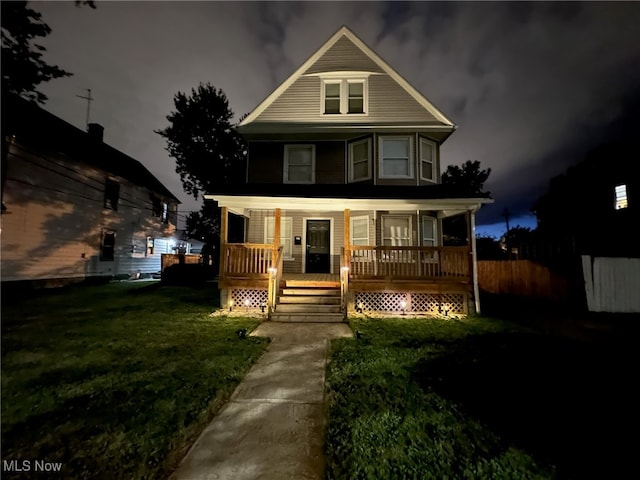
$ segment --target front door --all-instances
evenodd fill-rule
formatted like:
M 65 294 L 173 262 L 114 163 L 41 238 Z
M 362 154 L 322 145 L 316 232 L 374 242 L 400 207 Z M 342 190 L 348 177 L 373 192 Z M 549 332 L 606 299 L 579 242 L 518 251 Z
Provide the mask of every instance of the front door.
M 330 273 L 330 220 L 307 220 L 306 233 L 306 273 Z

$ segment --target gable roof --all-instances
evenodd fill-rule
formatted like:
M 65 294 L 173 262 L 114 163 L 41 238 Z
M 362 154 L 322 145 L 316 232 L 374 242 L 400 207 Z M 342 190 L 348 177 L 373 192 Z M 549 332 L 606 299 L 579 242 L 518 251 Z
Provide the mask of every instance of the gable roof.
M 425 97 L 369 47 L 346 26 L 342 26 L 339 30 L 312 55 L 289 77 L 238 124 L 239 128 L 254 121 L 290 87 L 302 76 L 323 71 L 361 70 L 385 73 L 410 95 L 416 102 L 426 110 L 439 122 L 443 125 L 455 129 L 455 124 L 450 120 Z M 333 52 L 347 52 L 354 60 L 348 67 L 343 64 L 339 65 L 331 60 Z
M 88 132 L 83 131 L 40 107 L 34 103 L 13 95 L 5 95 L 2 100 L 2 135 L 15 135 L 21 144 L 30 145 L 44 152 L 63 155 L 72 160 L 93 166 L 123 178 L 139 186 L 143 186 L 176 202 L 181 203 L 150 171 L 137 160 L 91 136 Z

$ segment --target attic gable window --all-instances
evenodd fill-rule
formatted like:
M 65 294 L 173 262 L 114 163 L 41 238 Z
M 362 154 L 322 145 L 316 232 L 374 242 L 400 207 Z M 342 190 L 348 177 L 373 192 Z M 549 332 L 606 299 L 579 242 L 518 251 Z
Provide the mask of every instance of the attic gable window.
M 623 184 L 615 186 L 615 209 L 617 210 L 624 209 L 628 207 L 628 201 L 626 184 Z
M 362 78 L 336 79 L 322 79 L 322 113 L 325 115 L 366 114 L 367 110 L 367 80 Z

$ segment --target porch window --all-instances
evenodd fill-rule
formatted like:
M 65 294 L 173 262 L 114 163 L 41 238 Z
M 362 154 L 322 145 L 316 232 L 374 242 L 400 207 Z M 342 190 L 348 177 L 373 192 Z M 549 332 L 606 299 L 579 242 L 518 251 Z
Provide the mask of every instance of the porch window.
M 354 142 L 349 145 L 349 167 L 350 173 L 349 177 L 351 182 L 366 180 L 371 178 L 371 139 L 365 139 L 360 141 Z
M 292 250 L 293 243 L 292 240 L 292 217 L 281 217 L 280 245 L 283 246 L 283 257 L 289 259 L 293 259 Z M 264 243 L 271 244 L 274 242 L 275 228 L 275 217 L 265 217 L 265 226 Z
M 435 160 L 435 143 L 421 137 L 420 142 L 420 178 L 425 181 L 436 182 L 436 172 L 434 160 Z
M 437 231 L 437 221 L 434 217 L 424 216 L 422 218 L 422 246 L 437 246 L 437 237 L 436 239 Z
M 386 215 L 382 217 L 382 235 L 383 245 L 388 246 L 411 246 L 411 216 L 390 215 Z
M 103 230 L 101 240 L 100 261 L 114 261 L 115 241 L 116 232 L 109 230 Z
M 315 183 L 315 145 L 285 145 L 284 172 L 284 177 L 283 182 L 287 183 L 310 184 Z
M 360 245 L 365 246 L 369 245 L 369 216 L 356 216 L 350 218 L 350 241 L 351 245 Z
M 628 207 L 627 189 L 625 184 L 615 186 L 615 209 L 618 210 L 623 209 Z
M 405 136 L 385 136 L 379 138 L 379 162 L 380 178 L 414 178 L 413 168 L 411 137 Z
M 116 211 L 118 210 L 118 204 L 120 187 L 119 183 L 111 179 L 106 179 L 104 195 L 104 208 L 110 209 Z

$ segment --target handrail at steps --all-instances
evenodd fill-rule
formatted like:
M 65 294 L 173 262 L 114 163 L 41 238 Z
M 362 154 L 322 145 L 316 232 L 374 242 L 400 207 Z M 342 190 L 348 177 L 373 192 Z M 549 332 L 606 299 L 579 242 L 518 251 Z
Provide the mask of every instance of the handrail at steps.
M 268 319 L 271 319 L 272 313 L 276 310 L 277 297 L 281 279 L 282 278 L 283 256 L 283 247 L 279 246 L 275 264 L 268 269 L 269 274 L 268 281 L 268 297 L 267 301 L 268 305 Z
M 341 298 L 341 307 L 344 315 L 345 321 L 347 317 L 348 299 L 349 275 L 349 268 L 346 264 L 345 250 L 343 246 L 341 254 L 341 263 L 340 276 Z

